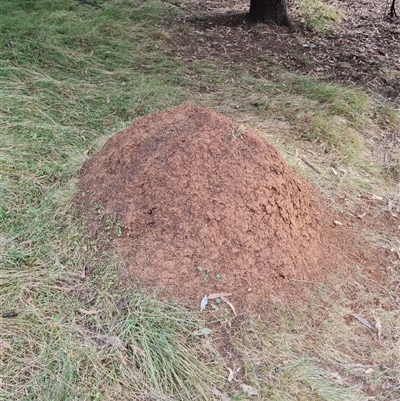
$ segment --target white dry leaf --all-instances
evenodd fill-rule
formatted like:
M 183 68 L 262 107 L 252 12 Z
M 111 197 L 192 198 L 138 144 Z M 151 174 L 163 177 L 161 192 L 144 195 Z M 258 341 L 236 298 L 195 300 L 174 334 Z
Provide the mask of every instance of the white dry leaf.
M 221 391 L 214 387 L 212 389 L 213 394 L 221 398 L 222 401 L 232 401 L 232 400 L 228 395 L 227 393 Z
M 237 315 L 236 311 L 234 307 L 230 301 L 224 296 L 221 297 L 221 298 L 232 310 L 235 316 Z
M 240 387 L 242 388 L 243 392 L 247 394 L 248 395 L 255 396 L 259 396 L 259 390 L 251 386 L 245 384 L 241 384 Z
M 375 372 L 375 369 L 374 368 L 370 368 L 368 369 L 363 373 L 366 375 L 368 375 Z
M 382 328 L 381 321 L 379 317 L 374 317 L 375 321 L 375 328 L 377 329 L 377 333 L 378 341 L 381 341 L 382 337 Z
M 207 328 L 204 328 L 197 330 L 192 333 L 194 335 L 198 336 L 207 335 L 211 333 L 212 331 L 211 329 Z
M 98 335 L 94 336 L 94 337 L 105 343 L 105 344 L 119 348 L 123 348 L 123 344 L 120 338 L 116 336 Z
M 341 222 L 336 220 L 335 219 L 334 224 L 338 226 L 342 226 L 344 224 Z
M 83 314 L 88 315 L 92 315 L 102 312 L 102 310 L 87 310 L 83 308 L 79 308 L 78 311 Z
M 373 331 L 375 331 L 374 327 L 371 326 L 368 321 L 363 318 L 359 315 L 357 314 L 353 314 L 354 317 L 362 324 L 368 328 Z
M 206 294 L 201 301 L 200 307 L 200 311 L 206 310 L 205 309 L 208 303 L 208 297 Z
M 0 347 L 7 348 L 5 349 L 13 350 L 13 349 L 12 345 L 8 342 L 4 340 L 0 339 Z
M 208 299 L 210 299 L 210 300 L 224 297 L 228 297 L 232 295 L 231 293 L 213 293 L 208 295 Z
M 227 378 L 228 382 L 231 382 L 233 380 L 234 376 L 234 371 L 228 367 L 229 368 L 227 368 L 229 372 L 228 379 Z

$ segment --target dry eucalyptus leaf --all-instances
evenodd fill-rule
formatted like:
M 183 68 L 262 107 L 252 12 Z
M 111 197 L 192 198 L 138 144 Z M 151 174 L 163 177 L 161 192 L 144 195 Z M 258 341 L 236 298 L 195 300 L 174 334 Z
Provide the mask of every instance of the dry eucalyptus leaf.
M 374 317 L 375 319 L 375 327 L 377 330 L 377 335 L 379 342 L 382 338 L 382 327 L 381 322 L 379 317 Z
M 368 328 L 373 331 L 375 331 L 374 327 L 371 326 L 367 320 L 363 318 L 359 315 L 357 314 L 353 314 L 354 317 L 362 324 Z
M 241 384 L 240 387 L 242 388 L 243 392 L 249 395 L 255 396 L 259 396 L 259 390 L 251 386 L 245 384 Z
M 208 299 L 210 299 L 210 300 L 224 297 L 228 297 L 232 295 L 232 293 L 214 293 L 209 295 L 208 294 Z
M 102 312 L 102 310 L 88 310 L 81 308 L 79 308 L 78 311 L 83 314 L 88 315 L 92 315 Z
M 194 331 L 193 334 L 194 335 L 198 336 L 207 335 L 211 333 L 212 331 L 211 329 L 207 328 L 202 328 L 202 329 Z
M 224 296 L 221 297 L 221 298 L 232 310 L 235 316 L 237 315 L 236 311 L 234 307 L 230 301 Z
M 206 310 L 205 309 L 208 303 L 208 297 L 206 294 L 201 301 L 200 307 L 200 311 Z
M 106 344 L 119 348 L 123 348 L 123 344 L 120 338 L 116 336 L 99 335 L 93 336 Z
M 221 391 L 214 387 L 212 389 L 213 394 L 221 398 L 222 401 L 232 401 L 232 400 L 228 395 L 227 393 Z

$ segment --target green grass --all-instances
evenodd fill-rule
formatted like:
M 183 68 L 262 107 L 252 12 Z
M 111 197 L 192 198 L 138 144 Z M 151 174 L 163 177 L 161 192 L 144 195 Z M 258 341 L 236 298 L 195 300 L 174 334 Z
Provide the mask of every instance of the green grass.
M 116 261 L 111 258 L 102 263 L 99 275 L 82 280 L 80 274 L 95 252 L 96 245 L 83 242 L 81 225 L 73 216 L 72 200 L 77 172 L 83 161 L 112 133 L 130 124 L 135 117 L 177 104 L 183 92 L 175 83 L 174 69 L 178 63 L 153 50 L 158 41 L 150 37 L 170 16 L 169 10 L 160 2 L 139 3 L 112 1 L 105 3 L 101 12 L 73 1 L 2 2 L 1 11 L 2 17 L 1 33 L 8 43 L 1 51 L 0 98 L 1 123 L 0 194 L 1 303 L 3 311 L 18 310 L 17 318 L 4 320 L 1 339 L 11 346 L 2 349 L 1 388 L 0 397 L 11 400 L 39 400 L 104 399 L 157 396 L 161 399 L 174 394 L 189 400 L 194 393 L 206 397 L 207 383 L 219 381 L 216 369 L 200 361 L 201 351 L 189 332 L 198 329 L 197 317 L 178 308 L 162 304 L 138 291 L 133 292 L 127 305 L 129 312 L 121 312 L 115 304 L 119 299 L 108 294 L 116 278 L 106 271 L 115 270 Z M 125 347 L 121 349 L 104 345 L 94 338 L 94 334 L 119 336 Z M 106 310 L 93 317 L 79 314 L 79 308 Z M 85 293 L 96 293 L 94 305 L 85 306 Z M 135 346 L 143 349 L 145 356 L 134 354 Z
M 332 24 L 341 20 L 342 16 L 341 12 L 331 5 L 327 4 L 323 1 L 319 0 L 300 0 L 297 5 L 299 10 L 300 16 L 302 17 L 305 28 L 313 30 L 320 34 L 326 34 L 332 30 Z
M 271 301 L 280 316 L 273 324 L 265 324 L 253 316 L 246 316 L 242 327 L 235 321 L 211 322 L 214 333 L 205 339 L 191 334 L 207 324 L 205 319 L 171 302 L 163 302 L 137 288 L 121 288 L 117 273 L 120 266 L 118 255 L 100 251 L 100 244 L 86 237 L 82 222 L 75 216 L 73 202 L 79 168 L 115 132 L 130 125 L 136 117 L 180 104 L 188 100 L 231 114 L 242 112 L 260 121 L 284 119 L 293 129 L 293 144 L 319 141 L 341 157 L 364 146 L 359 130 L 371 123 L 371 100 L 359 90 L 299 77 L 271 66 L 264 79 L 251 77 L 246 64 L 220 67 L 216 61 L 187 62 L 168 57 L 165 52 L 175 18 L 181 9 L 157 0 L 147 2 L 122 0 L 102 1 L 102 11 L 76 1 L 21 0 L 1 2 L 0 86 L 0 312 L 17 311 L 19 316 L 1 319 L 0 348 L 0 400 L 176 400 L 213 399 L 212 386 L 227 391 L 234 401 L 248 399 L 238 385 L 243 382 L 260 390 L 262 400 L 320 400 L 331 401 L 363 399 L 364 371 L 369 365 L 368 350 L 362 335 L 353 333 L 338 317 L 351 311 L 348 294 L 343 294 L 344 301 L 333 304 L 326 322 L 315 329 L 307 307 L 318 317 L 318 303 L 311 297 L 303 307 L 283 307 L 278 300 Z M 378 382 L 392 383 L 399 369 L 392 341 L 386 348 L 376 351 L 373 363 L 385 366 L 373 378 Z M 222 336 L 231 344 L 232 359 L 219 355 L 213 340 Z M 235 361 L 242 361 L 245 373 L 230 384 L 226 378 Z M 377 115 L 389 124 L 398 122 L 398 114 L 388 107 Z M 395 319 L 394 312 L 376 308 L 388 324 Z M 107 336 L 121 341 L 122 347 L 109 345 L 98 337 Z M 314 329 L 314 349 L 306 341 Z M 373 305 L 372 295 L 363 294 L 367 305 Z M 389 331 L 395 337 L 397 324 Z M 346 340 L 354 348 L 346 351 Z M 335 375 L 340 367 L 341 383 Z
M 317 142 L 323 146 L 325 152 L 330 152 L 346 157 L 348 162 L 353 162 L 357 159 L 357 155 L 364 150 L 363 138 L 359 134 L 360 129 L 371 124 L 370 114 L 373 106 L 370 98 L 359 89 L 332 83 L 319 82 L 311 78 L 294 75 L 278 69 L 274 69 L 269 79 L 256 79 L 246 73 L 242 79 L 243 90 L 239 91 L 231 95 L 232 102 L 241 103 L 240 97 L 247 98 L 249 102 L 263 118 L 283 119 L 290 124 L 297 137 L 303 141 Z M 238 99 L 233 100 L 237 95 Z
M 333 84 L 319 84 L 310 79 L 294 77 L 292 85 L 292 89 L 297 96 L 296 100 L 297 102 L 300 96 L 301 108 L 296 114 L 295 121 L 296 126 L 300 127 L 299 135 L 306 139 L 313 141 L 316 140 L 326 143 L 326 150 L 334 149 L 339 150 L 350 156 L 359 153 L 362 147 L 360 141 L 360 137 L 357 132 L 365 123 L 367 114 L 369 110 L 369 98 L 359 90 L 347 88 Z

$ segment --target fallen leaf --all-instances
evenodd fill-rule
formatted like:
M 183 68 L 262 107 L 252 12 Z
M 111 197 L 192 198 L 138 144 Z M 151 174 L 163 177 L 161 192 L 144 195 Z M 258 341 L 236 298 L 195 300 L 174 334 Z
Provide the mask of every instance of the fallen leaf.
M 369 324 L 369 322 L 360 316 L 356 314 L 353 314 L 354 317 L 362 324 L 368 328 L 373 331 L 377 331 Z
M 256 396 L 260 395 L 259 394 L 259 390 L 251 386 L 245 384 L 241 384 L 240 387 L 242 388 L 243 392 L 249 395 Z
M 368 369 L 364 372 L 366 375 L 368 375 L 375 372 L 375 369 L 374 368 L 370 368 Z
M 123 344 L 120 338 L 116 336 L 98 335 L 94 336 L 94 337 L 111 346 L 113 346 L 119 348 L 123 348 Z
M 78 311 L 83 314 L 90 315 L 92 315 L 102 312 L 102 310 L 88 310 L 81 308 L 79 308 Z
M 234 376 L 234 371 L 228 367 L 229 375 L 227 380 L 229 381 L 227 382 L 231 382 L 233 380 Z
M 381 341 L 382 337 L 382 327 L 381 322 L 379 317 L 374 317 L 375 321 L 375 328 L 377 329 L 377 333 L 378 341 Z
M 13 350 L 13 349 L 12 345 L 8 342 L 4 340 L 0 339 L 0 346 L 7 349 L 12 350 Z
M 228 395 L 227 393 L 221 391 L 214 387 L 212 389 L 213 394 L 219 397 L 224 401 L 232 401 L 232 400 Z
M 211 329 L 207 328 L 203 328 L 193 332 L 193 335 L 199 336 L 206 335 L 210 334 L 212 331 Z
M 208 299 L 207 294 L 206 297 L 205 295 L 201 301 L 200 307 L 200 311 L 206 310 L 204 309 L 206 308 L 208 301 Z
M 226 297 L 222 296 L 221 298 L 232 310 L 235 316 L 237 315 L 237 314 L 233 305 L 232 304 Z
M 228 297 L 232 295 L 231 293 L 213 293 L 208 295 L 208 299 L 210 299 L 210 300 L 224 297 Z
M 341 226 L 344 224 L 342 223 L 341 222 L 336 220 L 335 222 L 334 220 L 334 224 L 336 225 L 340 225 Z

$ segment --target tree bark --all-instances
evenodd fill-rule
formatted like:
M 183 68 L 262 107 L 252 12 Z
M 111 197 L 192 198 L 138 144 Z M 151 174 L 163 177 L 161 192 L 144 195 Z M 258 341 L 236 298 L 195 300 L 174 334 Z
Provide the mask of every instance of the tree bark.
M 292 25 L 287 14 L 286 5 L 286 0 L 250 0 L 250 8 L 249 15 L 250 19 L 256 22 L 272 22 L 278 25 L 291 27 Z

